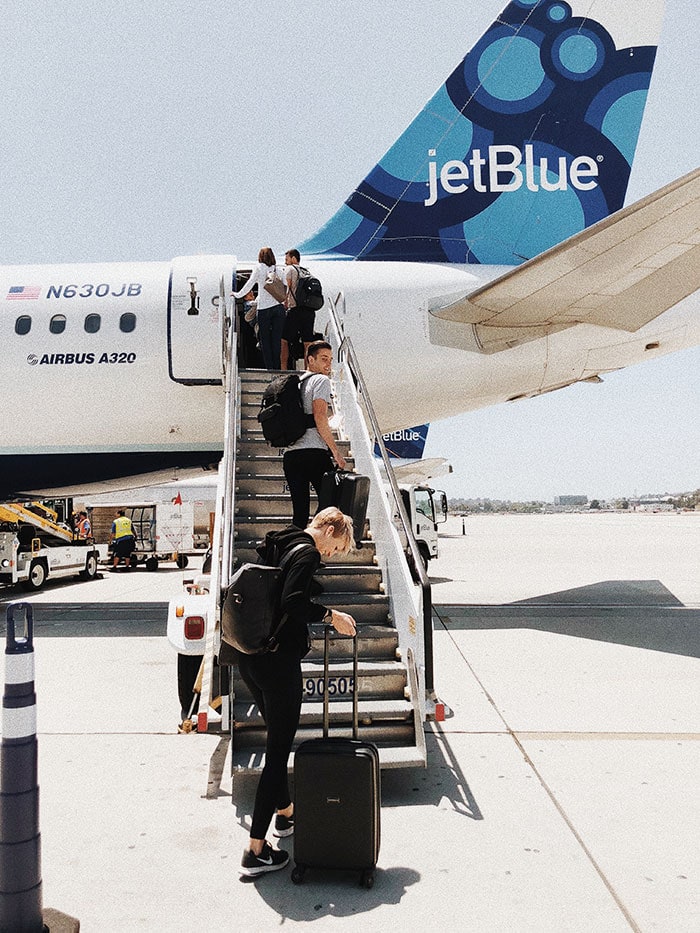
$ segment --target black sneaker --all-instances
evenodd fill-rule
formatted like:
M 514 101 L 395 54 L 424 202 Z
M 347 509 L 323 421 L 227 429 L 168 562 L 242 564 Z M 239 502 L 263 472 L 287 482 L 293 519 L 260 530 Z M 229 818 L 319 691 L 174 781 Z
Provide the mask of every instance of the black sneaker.
M 263 873 L 274 871 L 284 868 L 287 864 L 289 860 L 289 853 L 278 849 L 273 849 L 271 845 L 266 841 L 259 856 L 257 856 L 249 849 L 245 850 L 241 862 L 241 867 L 238 872 L 243 876 L 253 877 Z
M 276 814 L 273 836 L 280 838 L 289 836 L 294 833 L 294 816 L 288 817 L 281 814 Z

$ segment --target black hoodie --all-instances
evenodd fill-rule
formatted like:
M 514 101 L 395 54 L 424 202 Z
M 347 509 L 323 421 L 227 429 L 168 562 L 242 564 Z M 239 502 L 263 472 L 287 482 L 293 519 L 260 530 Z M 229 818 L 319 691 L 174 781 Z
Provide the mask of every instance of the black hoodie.
M 281 599 L 281 609 L 288 617 L 279 635 L 279 651 L 305 656 L 310 649 L 308 625 L 322 620 L 327 611 L 326 607 L 310 600 L 315 591 L 320 593 L 320 588 L 313 578 L 321 563 L 321 556 L 311 535 L 292 525 L 280 531 L 268 532 L 264 541 L 257 549 L 263 563 L 277 566 L 291 548 L 302 543 L 308 543 L 309 547 L 300 550 L 291 557 L 285 568 Z

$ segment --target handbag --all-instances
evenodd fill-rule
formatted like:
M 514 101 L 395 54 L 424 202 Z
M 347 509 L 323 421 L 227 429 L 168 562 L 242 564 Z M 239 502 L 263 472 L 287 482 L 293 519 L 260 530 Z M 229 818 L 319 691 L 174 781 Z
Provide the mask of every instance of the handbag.
M 285 283 L 277 276 L 276 269 L 272 269 L 268 274 L 263 287 L 277 302 L 284 305 L 286 299 L 287 291 Z

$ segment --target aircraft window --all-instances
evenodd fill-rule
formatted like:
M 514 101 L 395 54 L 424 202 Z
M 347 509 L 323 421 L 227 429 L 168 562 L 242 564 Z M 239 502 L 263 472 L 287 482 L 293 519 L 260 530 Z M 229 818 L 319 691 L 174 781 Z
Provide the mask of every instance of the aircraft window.
M 88 314 L 85 319 L 84 328 L 87 333 L 96 333 L 99 331 L 101 324 L 101 318 L 99 314 Z
M 134 331 L 136 326 L 136 315 L 130 312 L 127 312 L 121 315 L 119 325 L 121 331 L 125 333 L 130 333 Z
M 29 333 L 32 321 L 31 317 L 26 315 L 21 315 L 16 319 L 15 326 L 15 331 L 17 335 L 25 335 Z
M 60 334 L 65 331 L 66 323 L 66 316 L 59 314 L 52 317 L 49 324 L 49 329 L 52 334 Z

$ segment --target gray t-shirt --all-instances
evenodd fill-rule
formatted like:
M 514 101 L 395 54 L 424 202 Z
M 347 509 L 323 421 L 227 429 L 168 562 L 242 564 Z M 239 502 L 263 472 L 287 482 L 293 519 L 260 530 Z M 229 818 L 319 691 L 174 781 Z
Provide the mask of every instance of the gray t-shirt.
M 329 378 L 321 373 L 315 373 L 305 377 L 301 382 L 301 391 L 303 407 L 306 414 L 313 414 L 313 402 L 317 399 L 323 399 L 327 406 L 331 402 L 331 383 Z M 328 446 L 323 440 L 315 427 L 309 427 L 301 437 L 285 449 L 290 450 L 317 448 L 327 450 Z

